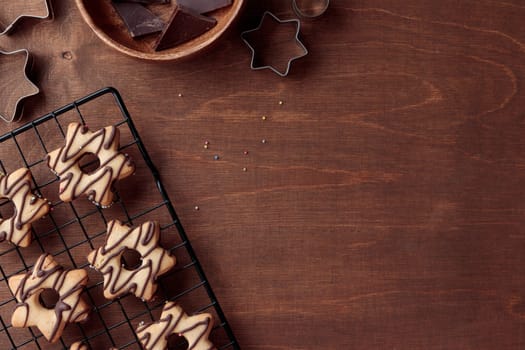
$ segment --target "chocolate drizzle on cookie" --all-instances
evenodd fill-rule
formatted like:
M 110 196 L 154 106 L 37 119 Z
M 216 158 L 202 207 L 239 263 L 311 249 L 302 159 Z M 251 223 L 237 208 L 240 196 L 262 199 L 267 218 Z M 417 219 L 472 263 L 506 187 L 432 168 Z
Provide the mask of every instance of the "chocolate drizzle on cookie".
M 73 343 L 69 348 L 69 350 L 89 350 L 88 346 L 80 341 Z M 119 350 L 116 348 L 112 347 L 108 349 L 111 350 Z
M 168 339 L 171 334 L 178 334 L 185 337 L 188 342 L 188 350 L 212 350 L 216 348 L 208 339 L 210 333 L 213 326 L 213 319 L 211 314 L 199 314 L 192 316 L 188 316 L 179 305 L 173 302 L 169 302 L 164 306 L 160 320 L 152 324 L 146 325 L 142 325 L 137 328 L 137 335 L 144 349 L 144 350 L 167 349 Z
M 6 175 L 0 175 L 0 198 L 5 198 L 10 200 L 15 205 L 13 217 L 4 219 L 0 218 L 0 241 L 8 240 L 14 244 L 23 247 L 29 246 L 31 242 L 31 223 L 43 217 L 48 213 L 50 208 L 48 202 L 44 199 L 38 198 L 32 193 L 31 186 L 31 175 L 29 170 L 25 168 L 21 168 L 10 174 Z
M 157 288 L 156 278 L 165 273 L 175 265 L 176 259 L 158 245 L 160 236 L 160 229 L 159 224 L 150 220 L 135 228 L 131 228 L 115 220 L 108 223 L 106 242 L 103 246 L 91 252 L 88 256 L 88 260 L 93 267 L 104 275 L 104 294 L 106 298 L 112 299 L 130 292 L 141 299 L 150 300 L 153 296 Z M 121 263 L 121 258 L 126 249 L 136 250 L 141 255 L 141 264 L 136 269 L 128 270 Z
M 70 345 L 69 350 L 89 350 L 88 347 L 84 343 L 80 342 L 76 342 Z
M 71 123 L 68 127 L 65 146 L 55 150 L 48 154 L 47 163 L 50 169 L 60 177 L 60 198 L 65 201 L 71 201 L 85 194 L 94 204 L 106 207 L 112 204 L 114 196 L 113 187 L 115 182 L 132 174 L 135 170 L 135 166 L 128 156 L 118 152 L 120 135 L 119 130 L 114 126 L 110 126 L 91 133 L 86 126 L 79 123 Z M 93 153 L 99 158 L 100 162 L 98 169 L 89 174 L 84 173 L 80 167 L 79 160 L 87 153 Z
M 9 286 L 16 298 L 17 302 L 12 318 L 13 327 L 22 327 L 37 326 L 49 342 L 56 342 L 60 337 L 67 323 L 78 322 L 86 320 L 91 309 L 80 296 L 88 281 L 86 270 L 66 270 L 55 262 L 52 256 L 48 254 L 42 254 L 35 264 L 31 273 L 16 275 L 9 279 Z M 43 306 L 39 300 L 40 294 L 46 289 L 52 289 L 58 293 L 58 301 L 52 310 Z

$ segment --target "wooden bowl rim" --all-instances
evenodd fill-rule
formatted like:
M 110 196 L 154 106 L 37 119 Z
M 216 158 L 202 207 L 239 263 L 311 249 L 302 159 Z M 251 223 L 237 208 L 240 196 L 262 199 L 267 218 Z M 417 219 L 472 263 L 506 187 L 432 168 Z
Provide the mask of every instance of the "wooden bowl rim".
M 226 22 L 219 31 L 198 45 L 192 46 L 184 50 L 149 53 L 133 49 L 120 43 L 113 39 L 105 32 L 97 26 L 88 12 L 84 3 L 85 0 L 75 0 L 77 6 L 83 19 L 101 40 L 109 46 L 123 53 L 136 58 L 151 60 L 164 61 L 180 59 L 194 54 L 202 50 L 210 45 L 222 36 L 227 29 L 228 29 L 238 16 L 243 6 L 244 0 L 234 0 L 232 7 L 232 14 L 225 19 Z

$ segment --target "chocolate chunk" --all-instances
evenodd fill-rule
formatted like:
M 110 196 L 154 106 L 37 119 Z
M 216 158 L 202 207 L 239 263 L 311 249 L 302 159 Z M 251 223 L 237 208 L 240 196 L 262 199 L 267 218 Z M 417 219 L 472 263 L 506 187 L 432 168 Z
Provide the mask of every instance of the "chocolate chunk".
M 224 7 L 232 5 L 232 0 L 177 0 L 177 5 L 183 6 L 192 10 L 200 14 L 211 12 Z
M 151 4 L 166 4 L 170 3 L 170 0 L 113 0 L 113 2 L 118 2 L 122 3 L 123 2 L 132 3 Z
M 215 19 L 201 15 L 193 11 L 182 6 L 177 6 L 170 19 L 168 24 L 161 35 L 154 44 L 154 49 L 158 51 L 170 48 L 193 39 L 203 34 L 213 28 L 218 23 Z
M 126 25 L 128 30 L 133 38 L 143 36 L 149 34 L 160 32 L 164 29 L 165 25 L 163 21 L 142 5 L 137 3 L 132 3 L 114 2 L 113 5 L 123 20 Z

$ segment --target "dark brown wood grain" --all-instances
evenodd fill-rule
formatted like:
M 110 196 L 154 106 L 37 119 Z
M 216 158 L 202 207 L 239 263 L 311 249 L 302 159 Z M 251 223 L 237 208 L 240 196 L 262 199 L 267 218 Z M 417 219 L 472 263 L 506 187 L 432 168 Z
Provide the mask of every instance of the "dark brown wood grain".
M 28 48 L 35 56 L 35 79 L 44 92 L 26 104 L 25 122 L 108 84 L 121 91 L 181 218 L 243 349 L 519 349 L 525 347 L 525 276 L 523 269 L 525 246 L 525 89 L 525 5 L 519 0 L 334 0 L 323 18 L 303 23 L 302 37 L 311 54 L 293 65 L 290 76 L 284 79 L 269 71 L 253 72 L 249 69 L 250 53 L 240 39 L 240 31 L 255 27 L 266 8 L 285 18 L 293 17 L 290 1 L 249 1 L 240 21 L 214 48 L 187 61 L 154 63 L 129 58 L 104 45 L 83 22 L 72 1 L 54 1 L 56 21 L 20 27 L 12 36 L 0 38 L 0 47 L 7 49 Z M 1 134 L 21 124 L 0 125 Z M 101 125 L 105 116 L 96 115 Z

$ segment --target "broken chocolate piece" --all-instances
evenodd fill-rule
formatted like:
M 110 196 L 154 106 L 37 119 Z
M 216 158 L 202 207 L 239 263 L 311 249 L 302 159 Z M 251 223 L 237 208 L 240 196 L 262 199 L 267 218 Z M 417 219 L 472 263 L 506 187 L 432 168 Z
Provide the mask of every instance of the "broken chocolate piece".
M 213 28 L 218 23 L 215 19 L 201 15 L 193 11 L 182 6 L 177 6 L 163 32 L 154 45 L 154 49 L 158 51 L 170 48 L 193 39 L 203 34 Z
M 232 0 L 177 0 L 177 5 L 183 6 L 192 10 L 197 13 L 202 14 L 208 13 L 224 7 L 232 5 Z
M 165 26 L 164 22 L 141 4 L 135 3 L 113 2 L 114 7 L 123 20 L 128 30 L 133 38 L 143 36 L 149 34 L 161 32 Z
M 113 2 L 124 2 L 133 3 L 150 4 L 166 4 L 170 3 L 170 0 L 113 0 Z

